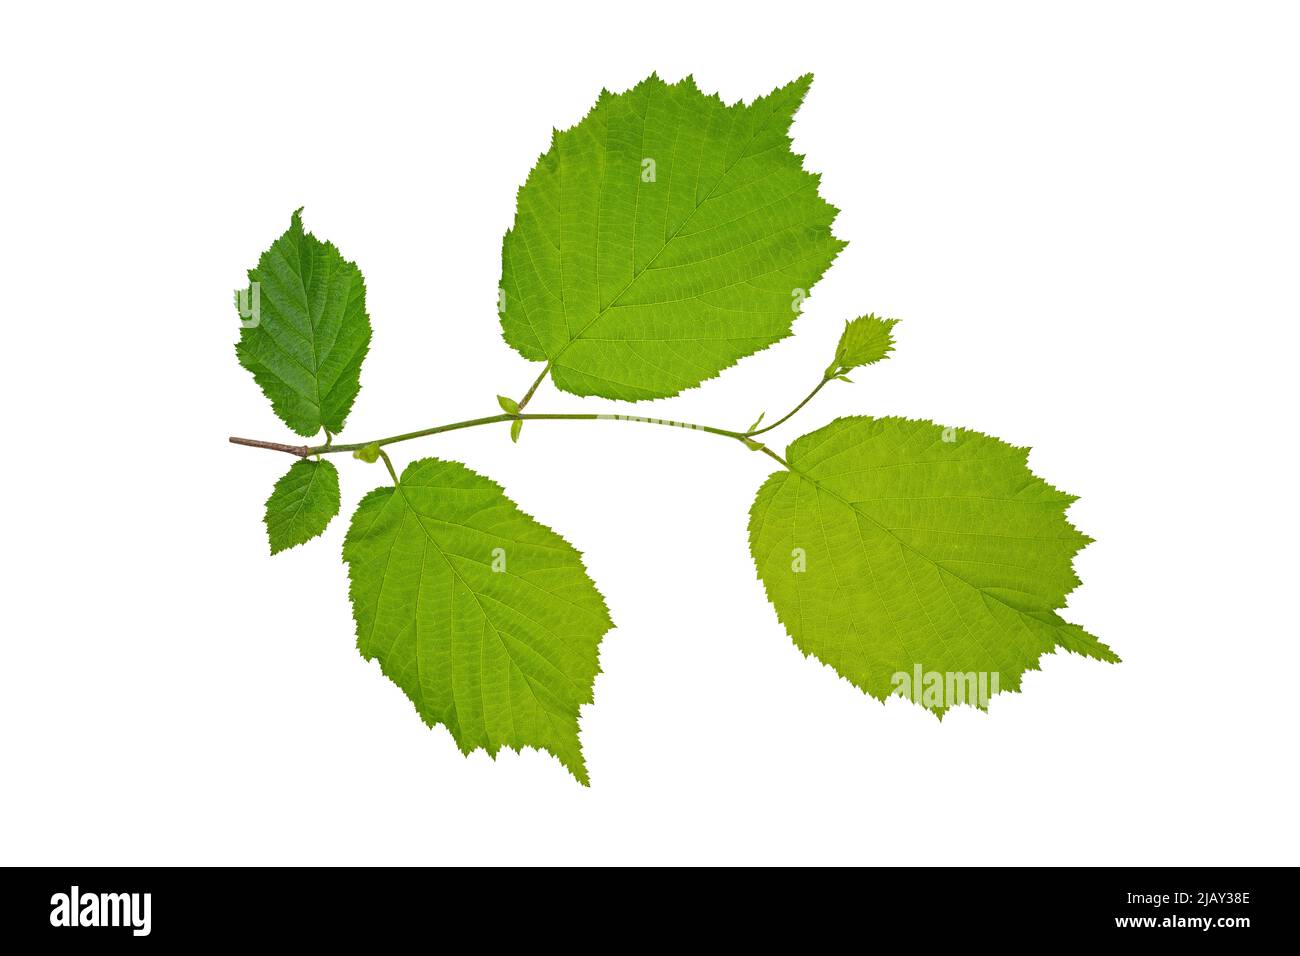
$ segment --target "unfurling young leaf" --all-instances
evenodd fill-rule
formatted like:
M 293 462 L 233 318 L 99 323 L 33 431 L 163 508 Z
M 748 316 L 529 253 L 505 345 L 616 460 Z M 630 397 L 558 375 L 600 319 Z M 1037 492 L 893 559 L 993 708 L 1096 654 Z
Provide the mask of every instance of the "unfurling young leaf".
M 429 458 L 408 464 L 395 487 L 378 488 L 364 498 L 354 514 L 344 547 L 360 652 L 367 659 L 378 658 L 384 673 L 403 689 L 426 724 L 445 724 L 465 754 L 481 747 L 494 756 L 502 746 L 518 749 L 529 746 L 551 752 L 583 784 L 589 783 L 578 737 L 579 706 L 591 702 L 600 640 L 612 625 L 605 603 L 584 569 L 579 553 L 568 542 L 520 510 L 495 483 L 458 463 Z
M 501 320 L 506 340 L 527 359 L 548 362 L 556 387 L 577 394 L 629 400 L 669 397 L 713 377 L 737 361 L 787 336 L 804 298 L 844 245 L 830 232 L 837 210 L 818 196 L 819 177 L 802 169 L 802 157 L 791 152 L 787 131 L 812 79 L 807 75 L 749 104 L 726 105 L 716 96 L 704 96 L 690 77 L 671 86 L 653 75 L 625 94 L 602 93 L 592 111 L 575 127 L 557 134 L 519 192 L 516 219 L 503 244 Z
M 249 271 L 250 288 L 240 311 L 243 327 L 236 350 L 240 363 L 251 372 L 278 415 L 294 432 L 310 438 L 323 428 L 334 434 L 340 433 L 359 390 L 359 372 L 371 338 L 371 326 L 365 310 L 364 279 L 355 264 L 344 259 L 336 247 L 304 231 L 299 210 L 293 214 L 290 227 L 260 258 L 257 267 Z
M 1104 661 L 1118 661 L 1108 647 L 1056 613 L 1078 581 L 1071 564 L 1075 553 L 1090 541 L 1067 521 L 1064 512 L 1075 499 L 1034 476 L 1026 466 L 1028 451 L 975 432 L 907 419 L 842 418 L 793 442 L 786 453 L 791 470 L 775 472 L 760 489 L 750 513 L 750 547 L 759 575 L 782 623 L 801 650 L 820 659 L 870 695 L 881 699 L 910 685 L 913 674 L 988 675 L 994 688 L 1017 690 L 1023 671 L 1037 669 L 1039 656 L 1058 647 Z M 942 696 L 918 701 L 940 714 L 955 703 L 985 703 Z
M 842 376 L 852 369 L 877 362 L 887 357 L 894 347 L 892 329 L 898 319 L 880 319 L 873 315 L 867 315 L 846 322 L 836 350 L 835 358 L 825 372 L 827 379 Z
M 286 474 L 279 480 L 266 504 L 265 520 L 272 555 L 303 543 L 321 534 L 340 509 L 339 473 L 331 462 L 324 460 L 301 460 L 294 463 Z

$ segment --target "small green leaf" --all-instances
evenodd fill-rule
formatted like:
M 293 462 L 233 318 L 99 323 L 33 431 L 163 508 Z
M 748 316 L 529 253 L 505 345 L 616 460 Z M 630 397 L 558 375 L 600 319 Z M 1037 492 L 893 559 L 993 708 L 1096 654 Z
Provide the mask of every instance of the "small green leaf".
M 1089 540 L 1069 523 L 1064 512 L 1075 499 L 1034 476 L 1026 466 L 1027 451 L 978 433 L 907 419 L 842 418 L 793 442 L 785 455 L 792 470 L 775 472 L 760 489 L 750 514 L 750 547 L 759 575 L 779 617 L 800 650 L 823 661 L 867 693 L 883 700 L 916 674 L 960 675 L 985 675 L 985 686 L 1005 691 L 1018 689 L 1024 671 L 1037 669 L 1040 656 L 1058 647 L 1106 662 L 1119 660 L 1106 645 L 1056 613 L 1078 581 L 1071 564 L 1075 555 Z M 911 698 L 939 714 L 957 702 L 983 706 L 987 701 Z
M 510 414 L 518 414 L 520 410 L 518 402 L 508 397 L 498 394 L 497 399 L 499 404 L 503 411 Z
M 510 430 L 510 434 L 512 442 L 517 442 L 520 436 L 523 423 L 523 419 L 517 419 L 512 422 Z
M 577 394 L 629 400 L 669 397 L 718 375 L 723 369 L 789 335 L 802 302 L 844 245 L 830 230 L 838 211 L 818 195 L 819 176 L 804 169 L 802 157 L 792 152 L 787 130 L 813 79 L 808 74 L 749 103 L 726 104 L 701 92 L 690 77 L 671 85 L 653 75 L 624 94 L 602 92 L 591 112 L 573 128 L 556 134 L 519 192 L 516 218 L 503 243 L 501 324 L 507 342 L 529 360 L 547 361 L 556 387 Z
M 380 458 L 380 446 L 375 441 L 361 448 L 356 450 L 352 453 L 355 458 L 367 463 L 375 463 Z
M 365 310 L 364 279 L 355 264 L 344 259 L 336 247 L 304 231 L 299 210 L 293 214 L 289 229 L 262 255 L 256 268 L 249 271 L 250 288 L 241 292 L 240 315 L 244 326 L 236 349 L 239 362 L 249 370 L 270 401 L 276 414 L 296 433 L 310 438 L 323 428 L 337 435 L 341 430 L 359 390 L 359 372 L 371 338 L 371 326 Z
M 464 754 L 482 747 L 494 756 L 501 747 L 533 747 L 551 752 L 584 786 L 589 781 L 578 735 L 579 707 L 591 702 L 601 637 L 613 626 L 603 600 L 585 571 L 579 553 L 565 540 L 520 510 L 496 483 L 457 463 L 429 458 L 410 463 L 403 472 L 397 487 L 380 487 L 366 496 L 355 511 L 344 547 L 360 653 L 367 659 L 378 658 L 384 672 L 409 696 L 426 725 L 445 724 Z
M 826 378 L 839 378 L 848 382 L 843 376 L 848 370 L 877 362 L 887 357 L 894 347 L 892 329 L 898 319 L 880 319 L 873 315 L 867 315 L 846 322 L 836 350 L 835 359 L 827 369 Z
M 759 425 L 765 417 L 765 411 L 760 413 L 758 417 L 751 425 L 747 430 L 747 432 L 752 432 L 757 429 Z
M 276 484 L 272 494 L 266 503 L 265 519 L 272 555 L 305 542 L 321 534 L 340 509 L 339 473 L 331 462 L 324 460 L 301 460 L 294 463 Z

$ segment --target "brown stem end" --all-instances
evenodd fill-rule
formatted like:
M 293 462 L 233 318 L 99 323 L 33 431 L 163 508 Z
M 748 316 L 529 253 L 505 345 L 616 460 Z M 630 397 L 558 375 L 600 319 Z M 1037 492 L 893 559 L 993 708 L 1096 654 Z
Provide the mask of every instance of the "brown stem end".
M 234 444 L 283 452 L 304 458 L 311 454 L 311 448 L 306 445 L 296 446 L 272 442 L 231 436 L 228 441 Z

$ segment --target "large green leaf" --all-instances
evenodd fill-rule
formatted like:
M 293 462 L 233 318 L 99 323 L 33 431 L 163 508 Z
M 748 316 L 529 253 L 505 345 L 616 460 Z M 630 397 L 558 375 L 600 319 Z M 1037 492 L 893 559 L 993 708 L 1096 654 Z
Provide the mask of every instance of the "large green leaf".
M 501 318 L 506 340 L 527 359 L 550 362 L 554 384 L 570 393 L 636 400 L 670 396 L 717 375 L 722 369 L 788 335 L 802 300 L 844 245 L 830 233 L 837 210 L 817 195 L 819 177 L 803 170 L 801 157 L 791 153 L 787 130 L 812 78 L 803 77 L 749 104 L 728 105 L 699 91 L 690 77 L 671 86 L 654 75 L 623 95 L 603 92 L 591 112 L 575 127 L 557 134 L 520 191 L 515 222 L 503 243 Z
M 481 747 L 494 756 L 502 746 L 548 750 L 585 785 L 588 779 L 578 737 L 579 705 L 591 702 L 600 640 L 612 624 L 602 598 L 585 571 L 579 554 L 568 542 L 520 510 L 495 483 L 460 464 L 431 458 L 408 464 L 396 487 L 379 487 L 366 496 L 356 510 L 344 545 L 360 651 L 366 659 L 378 658 L 385 674 L 404 690 L 427 725 L 445 724 L 465 754 Z
M 791 471 L 777 471 L 762 485 L 751 511 L 750 544 L 758 572 L 783 624 L 801 650 L 818 658 L 875 698 L 905 692 L 940 714 L 954 703 L 986 701 L 923 699 L 912 675 L 988 675 L 988 687 L 1016 690 L 1023 671 L 1036 669 L 1039 656 L 1057 647 L 1106 661 L 1119 660 L 1108 647 L 1056 613 L 1078 581 L 1072 567 L 1073 555 L 1090 540 L 1066 521 L 1065 510 L 1075 498 L 1051 487 L 1026 468 L 1028 451 L 975 432 L 907 419 L 842 418 L 791 443 L 786 455 Z
M 338 471 L 333 463 L 326 460 L 301 460 L 294 463 L 276 484 L 272 494 L 266 504 L 265 519 L 272 555 L 303 543 L 322 533 L 340 508 L 340 492 Z
M 240 311 L 244 326 L 236 349 L 240 363 L 252 373 L 280 418 L 296 433 L 310 438 L 324 428 L 333 434 L 340 432 L 359 390 L 359 374 L 371 337 L 363 277 L 355 264 L 345 260 L 336 247 L 304 231 L 299 210 L 293 214 L 289 229 L 260 257 L 257 267 L 249 271 L 250 288 L 244 291 Z

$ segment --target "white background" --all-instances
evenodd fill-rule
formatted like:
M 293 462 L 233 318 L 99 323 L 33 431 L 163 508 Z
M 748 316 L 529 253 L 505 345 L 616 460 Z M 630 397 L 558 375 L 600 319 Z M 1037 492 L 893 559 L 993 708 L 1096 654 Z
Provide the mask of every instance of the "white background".
M 3 98 L 3 646 L 0 657 L 0 862 L 54 864 L 219 863 L 1292 863 L 1296 858 L 1295 397 L 1300 206 L 1297 17 L 1282 4 L 671 4 L 655 4 L 294 7 L 224 3 L 206 15 L 173 6 L 11 8 L 0 25 Z M 881 706 L 794 649 L 764 597 L 746 550 L 747 509 L 771 462 L 709 435 L 615 423 L 533 423 L 514 447 L 503 429 L 479 429 L 396 448 L 398 464 L 431 453 L 467 461 L 581 549 L 616 618 L 581 734 L 594 786 L 583 790 L 545 753 L 460 756 L 444 728 L 425 729 L 402 694 L 356 653 L 340 548 L 346 516 L 316 542 L 270 559 L 260 514 L 287 457 L 228 445 L 225 436 L 289 437 L 235 356 L 231 292 L 301 204 L 308 229 L 335 242 L 364 269 L 375 336 L 345 441 L 495 412 L 495 393 L 520 394 L 538 371 L 501 342 L 495 309 L 501 235 L 513 218 L 515 192 L 551 134 L 582 117 L 603 85 L 621 91 L 654 69 L 734 100 L 759 95 L 809 69 L 818 76 L 793 130 L 850 244 L 807 303 L 795 336 L 678 398 L 632 408 L 540 390 L 533 410 L 621 410 L 738 427 L 799 399 L 827 364 L 843 319 L 869 310 L 903 319 L 895 358 L 829 390 L 777 436 L 779 445 L 844 413 L 903 414 L 973 427 L 1034 448 L 1033 469 L 1081 498 L 1070 515 L 1092 537 L 1066 615 L 1113 646 L 1122 666 L 1051 655 L 1018 693 L 939 721 L 904 700 Z M 383 470 L 341 457 L 345 516 Z

